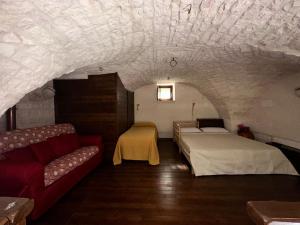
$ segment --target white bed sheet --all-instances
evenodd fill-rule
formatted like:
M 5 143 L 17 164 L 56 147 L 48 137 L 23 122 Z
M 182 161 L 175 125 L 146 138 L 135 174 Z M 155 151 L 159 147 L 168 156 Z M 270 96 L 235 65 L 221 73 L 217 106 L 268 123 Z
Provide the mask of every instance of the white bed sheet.
M 181 133 L 181 143 L 188 156 L 196 176 L 210 175 L 257 174 L 280 174 L 299 175 L 293 166 L 280 150 L 272 146 L 256 141 L 252 140 L 229 133 Z
M 180 133 L 198 133 L 202 132 L 199 128 L 193 127 L 182 127 L 184 128 L 180 128 Z

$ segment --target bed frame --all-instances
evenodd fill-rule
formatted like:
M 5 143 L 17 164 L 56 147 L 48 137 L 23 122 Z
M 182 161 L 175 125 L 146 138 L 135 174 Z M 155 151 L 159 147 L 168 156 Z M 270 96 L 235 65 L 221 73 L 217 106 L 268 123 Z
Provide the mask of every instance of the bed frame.
M 223 119 L 215 118 L 211 118 L 207 119 L 197 119 L 197 126 L 198 128 L 205 127 L 219 127 L 224 128 L 224 123 Z M 191 163 L 189 151 L 188 152 L 187 146 L 184 145 L 181 140 L 181 135 L 179 135 L 179 152 L 182 153 L 189 163 L 191 167 L 191 171 L 193 175 L 194 174 L 193 167 L 192 169 Z
M 197 119 L 197 126 L 198 128 L 205 127 L 219 127 L 224 128 L 224 123 L 223 119 L 215 118 L 217 119 L 211 118 L 207 119 Z

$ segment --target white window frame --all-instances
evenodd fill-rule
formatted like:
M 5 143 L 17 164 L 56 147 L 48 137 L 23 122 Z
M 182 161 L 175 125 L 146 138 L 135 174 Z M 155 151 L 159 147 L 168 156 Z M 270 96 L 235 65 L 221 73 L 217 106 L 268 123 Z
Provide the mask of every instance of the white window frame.
M 175 101 L 175 84 L 173 83 L 170 83 L 166 84 L 157 84 L 157 101 L 162 102 L 171 102 Z M 169 99 L 164 99 L 160 98 L 159 93 L 160 88 L 170 88 L 171 96 Z

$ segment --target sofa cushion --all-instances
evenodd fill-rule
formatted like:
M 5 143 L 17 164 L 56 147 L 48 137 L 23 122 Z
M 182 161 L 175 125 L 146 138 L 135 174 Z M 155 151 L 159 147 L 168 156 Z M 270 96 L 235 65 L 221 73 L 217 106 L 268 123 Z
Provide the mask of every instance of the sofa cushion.
M 30 145 L 31 150 L 34 154 L 37 160 L 44 165 L 46 165 L 50 162 L 54 160 L 56 157 L 55 153 L 53 151 L 52 147 L 49 143 L 48 141 L 44 141 L 42 142 L 41 142 L 33 144 Z
M 19 148 L 13 150 L 8 152 L 3 153 L 3 155 L 8 159 L 17 162 L 29 162 L 36 161 L 35 157 L 32 152 L 30 147 L 28 145 L 27 147 Z
M 17 130 L 4 132 L 3 134 L 0 134 L 0 154 L 14 149 L 27 146 L 31 144 L 37 143 L 45 140 L 50 137 L 57 136 L 64 134 L 75 133 L 75 128 L 70 124 L 57 124 L 53 125 L 45 126 Z
M 49 138 L 48 141 L 51 144 L 53 151 L 57 157 L 60 157 L 67 154 L 72 152 L 77 149 L 81 147 L 80 146 L 77 134 L 65 134 L 58 136 Z
M 99 148 L 96 146 L 87 146 L 89 147 L 84 147 L 80 148 L 75 151 L 58 158 L 50 163 L 45 167 L 44 176 L 45 187 L 50 185 L 63 176 L 90 159 L 99 152 Z

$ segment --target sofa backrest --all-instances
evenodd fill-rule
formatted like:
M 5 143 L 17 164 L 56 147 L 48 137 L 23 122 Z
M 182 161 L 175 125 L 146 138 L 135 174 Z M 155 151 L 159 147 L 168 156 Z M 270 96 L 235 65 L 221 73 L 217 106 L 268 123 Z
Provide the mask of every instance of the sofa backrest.
M 15 130 L 6 132 L 0 135 L 0 155 L 5 152 L 18 148 L 27 146 L 33 143 L 37 143 L 45 140 L 50 137 L 62 135 L 60 134 L 66 134 L 75 133 L 75 129 L 73 125 L 71 124 L 57 124 L 55 125 L 50 125 L 46 126 Z

